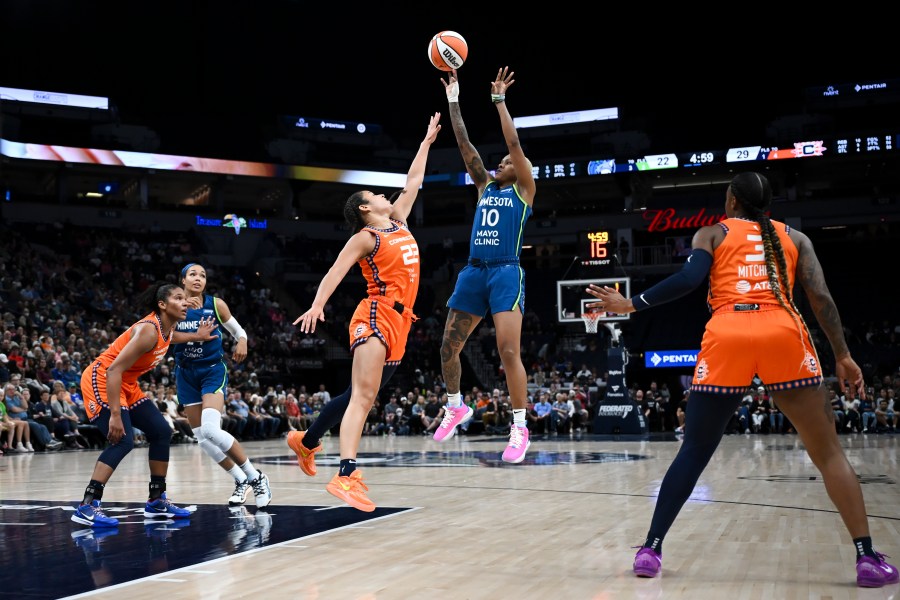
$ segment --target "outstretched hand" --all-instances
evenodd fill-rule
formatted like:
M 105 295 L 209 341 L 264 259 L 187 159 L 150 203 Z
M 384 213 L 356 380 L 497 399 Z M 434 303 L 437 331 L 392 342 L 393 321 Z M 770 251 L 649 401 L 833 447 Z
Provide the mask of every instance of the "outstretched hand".
M 600 309 L 606 312 L 618 314 L 627 314 L 635 311 L 629 299 L 625 298 L 621 293 L 614 288 L 607 286 L 598 286 L 593 284 L 589 284 L 585 291 L 600 300 L 596 302 L 590 302 L 586 304 L 586 308 L 596 309 Z
M 422 142 L 430 144 L 434 142 L 441 127 L 440 122 L 441 113 L 436 111 L 429 121 L 428 129 L 425 137 Z
M 494 94 L 505 95 L 506 91 L 514 82 L 514 71 L 509 71 L 509 67 L 504 67 L 498 70 L 497 78 L 491 83 L 491 93 Z
M 317 321 L 325 322 L 323 309 L 313 306 L 307 311 L 293 322 L 294 326 L 299 324 L 301 333 L 314 333 Z

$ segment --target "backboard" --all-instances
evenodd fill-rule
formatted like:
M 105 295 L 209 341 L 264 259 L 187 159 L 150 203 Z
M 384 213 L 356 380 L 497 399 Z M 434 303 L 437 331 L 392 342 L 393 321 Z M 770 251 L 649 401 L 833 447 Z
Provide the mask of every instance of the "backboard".
M 582 313 L 589 312 L 585 304 L 598 300 L 585 291 L 589 284 L 594 284 L 600 286 L 604 285 L 617 288 L 624 297 L 630 297 L 630 277 L 624 277 L 569 280 L 557 280 L 557 315 L 560 323 L 582 323 Z M 630 314 L 624 315 L 606 312 L 600 316 L 600 322 L 609 321 L 621 321 L 630 319 Z

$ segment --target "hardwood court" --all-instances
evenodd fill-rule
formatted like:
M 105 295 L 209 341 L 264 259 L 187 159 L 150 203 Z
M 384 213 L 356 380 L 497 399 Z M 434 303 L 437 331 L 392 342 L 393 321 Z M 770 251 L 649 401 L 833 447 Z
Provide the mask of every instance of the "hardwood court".
M 854 549 L 817 473 L 795 435 L 727 436 L 664 544 L 664 572 L 658 580 L 638 579 L 630 572 L 634 548 L 645 535 L 662 475 L 679 446 L 679 441 L 626 441 L 605 439 L 535 438 L 525 464 L 510 466 L 499 461 L 505 439 L 460 436 L 441 446 L 425 437 L 363 437 L 359 457 L 372 498 L 385 513 L 366 514 L 342 505 L 323 490 L 335 468 L 339 439 L 328 436 L 316 479 L 303 476 L 283 440 L 247 443 L 248 453 L 271 479 L 274 497 L 269 516 L 258 514 L 251 498 L 239 523 L 251 522 L 253 535 L 225 552 L 198 555 L 195 565 L 161 571 L 78 595 L 97 599 L 228 598 L 353 599 L 649 599 L 896 598 L 899 585 L 868 591 L 855 587 Z M 57 511 L 12 513 L 11 500 L 37 505 L 74 504 L 81 496 L 98 452 L 84 451 L 0 457 L 0 542 L 0 598 L 52 597 L 18 590 L 28 568 L 77 574 L 89 567 L 79 553 L 71 559 L 76 526 L 64 512 L 55 528 L 11 522 L 10 514 L 45 523 Z M 900 507 L 896 484 L 898 435 L 853 435 L 840 438 L 862 480 L 876 548 L 896 559 L 900 556 Z M 220 513 L 233 485 L 194 444 L 173 446 L 168 491 L 176 503 L 200 505 L 189 528 L 163 527 L 167 541 L 149 549 L 155 558 L 178 549 L 179 536 L 215 540 L 222 526 L 201 517 Z M 104 495 L 104 506 L 143 502 L 147 489 L 146 449 L 136 449 L 120 466 Z M 293 538 L 294 516 L 306 510 L 305 537 Z M 149 532 L 134 537 L 138 557 L 148 556 Z M 52 554 L 50 560 L 12 561 L 14 553 L 37 557 L 40 546 Z M 128 556 L 121 538 L 117 556 Z

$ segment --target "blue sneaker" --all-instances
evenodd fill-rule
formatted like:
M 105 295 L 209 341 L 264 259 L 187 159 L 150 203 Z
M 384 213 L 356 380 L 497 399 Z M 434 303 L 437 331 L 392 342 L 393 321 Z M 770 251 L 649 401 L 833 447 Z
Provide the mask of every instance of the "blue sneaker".
M 144 516 L 148 518 L 161 516 L 178 519 L 183 518 L 190 518 L 192 511 L 179 507 L 171 503 L 167 498 L 164 491 L 159 499 L 148 501 L 145 505 Z
M 101 507 L 101 502 L 98 500 L 93 500 L 90 505 L 83 504 L 79 505 L 70 519 L 74 522 L 92 527 L 117 527 L 119 524 L 119 520 L 107 516 Z

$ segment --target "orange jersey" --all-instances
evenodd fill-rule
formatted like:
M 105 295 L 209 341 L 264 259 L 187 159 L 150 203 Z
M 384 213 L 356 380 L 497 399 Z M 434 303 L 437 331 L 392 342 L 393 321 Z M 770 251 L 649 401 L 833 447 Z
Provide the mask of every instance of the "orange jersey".
M 165 356 L 168 350 L 174 328 L 165 336 L 161 330 L 161 321 L 156 313 L 151 313 L 133 325 L 116 339 L 101 355 L 84 369 L 81 380 L 81 386 L 86 414 L 91 422 L 97 418 L 102 408 L 108 408 L 106 370 L 113 362 L 132 337 L 134 328 L 141 323 L 150 323 L 156 328 L 157 340 L 154 348 L 137 359 L 134 365 L 123 373 L 120 395 L 120 405 L 125 411 L 152 398 L 144 395 L 137 380 L 141 375 L 154 368 Z
M 420 263 L 418 246 L 407 225 L 392 219 L 393 226 L 388 229 L 379 229 L 369 226 L 362 228 L 376 236 L 376 243 L 373 252 L 362 259 L 358 263 L 367 282 L 367 291 L 369 296 L 381 296 L 393 301 L 402 303 L 406 307 L 412 309 L 416 299 L 420 276 Z
M 757 222 L 738 218 L 729 218 L 718 223 L 726 232 L 725 238 L 716 249 L 713 264 L 711 268 L 708 299 L 709 306 L 712 311 L 726 305 L 743 304 L 777 304 L 777 300 L 770 289 L 761 234 Z M 783 247 L 787 265 L 788 278 L 791 290 L 794 282 L 794 273 L 799 252 L 788 234 L 790 230 L 786 224 L 773 220 L 772 223 Z
M 157 335 L 156 345 L 151 351 L 144 354 L 127 370 L 122 373 L 122 382 L 136 382 L 141 375 L 151 370 L 164 359 L 169 347 L 174 329 L 164 334 L 159 316 L 155 313 L 151 313 L 131 326 L 114 341 L 97 359 L 104 369 L 108 368 L 113 362 L 132 337 L 134 328 L 139 324 L 150 323 L 155 327 Z

